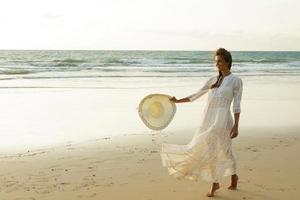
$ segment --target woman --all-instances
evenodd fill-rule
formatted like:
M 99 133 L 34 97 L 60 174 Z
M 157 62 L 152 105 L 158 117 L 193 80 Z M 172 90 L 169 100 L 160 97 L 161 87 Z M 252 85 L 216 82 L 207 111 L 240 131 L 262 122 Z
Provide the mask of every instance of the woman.
M 243 85 L 241 79 L 236 75 L 231 73 L 232 58 L 230 52 L 223 48 L 219 48 L 215 53 L 215 63 L 219 73 L 218 75 L 208 79 L 204 86 L 197 92 L 185 98 L 179 99 L 172 97 L 170 100 L 176 103 L 192 102 L 208 92 L 208 99 L 201 122 L 200 126 L 195 133 L 191 141 L 186 145 L 167 144 L 163 142 L 161 153 L 163 166 L 167 167 L 170 175 L 173 175 L 177 178 L 187 178 L 192 180 L 196 180 L 200 177 L 205 180 L 213 183 L 211 189 L 207 194 L 208 198 L 214 196 L 215 191 L 220 188 L 218 181 L 220 178 L 231 175 L 231 185 L 227 188 L 234 191 L 237 187 L 238 177 L 236 173 L 236 161 L 232 152 L 231 145 L 231 139 L 237 137 L 238 131 L 240 111 L 240 105 Z M 233 100 L 233 104 L 234 122 L 231 114 L 230 109 Z

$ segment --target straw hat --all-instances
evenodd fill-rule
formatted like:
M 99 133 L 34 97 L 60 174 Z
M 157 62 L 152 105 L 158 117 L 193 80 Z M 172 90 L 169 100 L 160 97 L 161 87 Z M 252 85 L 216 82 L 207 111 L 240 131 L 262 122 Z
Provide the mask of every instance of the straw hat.
M 175 103 L 170 101 L 171 96 L 163 94 L 151 94 L 143 98 L 139 105 L 138 111 L 139 115 L 146 126 L 151 129 L 156 130 L 161 130 L 167 127 L 172 120 L 176 112 L 176 107 Z

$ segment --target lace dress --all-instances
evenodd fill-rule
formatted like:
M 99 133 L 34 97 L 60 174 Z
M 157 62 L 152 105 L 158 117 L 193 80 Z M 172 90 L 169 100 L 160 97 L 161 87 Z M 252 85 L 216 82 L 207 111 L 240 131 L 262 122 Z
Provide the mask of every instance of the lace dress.
M 169 174 L 174 176 L 179 179 L 184 178 L 197 181 L 199 177 L 206 181 L 217 182 L 220 178 L 231 175 L 236 173 L 236 161 L 232 151 L 232 145 L 230 135 L 230 131 L 234 124 L 232 115 L 230 111 L 230 107 L 233 100 L 233 112 L 238 113 L 241 111 L 240 106 L 243 85 L 241 79 L 232 73 L 226 76 L 225 76 L 219 88 L 209 89 L 209 86 L 216 82 L 217 76 L 210 78 L 202 88 L 197 92 L 189 96 L 190 101 L 194 101 L 204 94 L 208 92 L 208 98 L 206 106 L 203 113 L 200 125 L 195 132 L 191 141 L 185 145 L 171 144 L 163 143 L 162 146 L 161 153 L 162 163 L 164 167 L 167 167 Z

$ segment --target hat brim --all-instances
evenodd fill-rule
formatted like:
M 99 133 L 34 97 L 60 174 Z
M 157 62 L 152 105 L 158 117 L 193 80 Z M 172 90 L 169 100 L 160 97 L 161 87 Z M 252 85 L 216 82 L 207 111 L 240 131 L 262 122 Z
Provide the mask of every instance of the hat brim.
M 165 128 L 169 125 L 173 118 L 176 112 L 176 106 L 174 102 L 170 101 L 171 96 L 164 94 L 150 94 L 142 99 L 139 105 L 139 107 L 138 112 L 140 117 L 144 123 L 147 127 L 153 130 L 161 130 Z

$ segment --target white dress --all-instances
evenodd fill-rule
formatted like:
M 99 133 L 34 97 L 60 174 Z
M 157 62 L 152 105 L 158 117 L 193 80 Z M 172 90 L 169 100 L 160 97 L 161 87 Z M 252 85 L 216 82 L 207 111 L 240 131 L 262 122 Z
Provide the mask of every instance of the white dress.
M 199 177 L 206 181 L 217 182 L 220 178 L 234 174 L 236 174 L 236 161 L 232 151 L 231 144 L 230 131 L 234 124 L 232 115 L 230 111 L 230 107 L 233 100 L 233 113 L 240 113 L 240 107 L 243 85 L 242 80 L 236 75 L 232 73 L 226 76 L 225 76 L 219 88 L 209 89 L 209 86 L 216 82 L 217 76 L 210 78 L 202 88 L 196 93 L 189 96 L 190 101 L 194 101 L 204 94 L 208 92 L 208 98 L 201 122 L 192 139 L 188 144 L 184 145 L 162 143 L 161 153 L 162 163 L 164 167 L 167 167 L 169 174 L 174 176 L 179 179 L 186 178 L 197 181 Z

